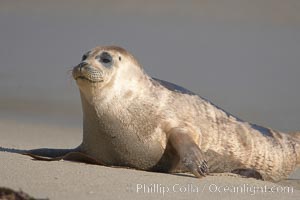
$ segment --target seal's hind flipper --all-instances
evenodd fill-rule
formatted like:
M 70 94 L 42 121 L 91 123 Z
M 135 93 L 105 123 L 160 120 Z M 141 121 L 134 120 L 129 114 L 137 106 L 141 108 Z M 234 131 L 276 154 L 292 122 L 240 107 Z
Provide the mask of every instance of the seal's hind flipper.
M 253 169 L 236 169 L 230 172 L 236 174 L 243 176 L 244 177 L 250 178 L 254 178 L 260 180 L 264 180 L 261 174 L 255 170 Z
M 50 161 L 55 161 L 64 160 L 78 162 L 88 163 L 89 164 L 102 165 L 102 163 L 95 159 L 91 157 L 86 154 L 79 152 L 71 152 L 62 156 L 56 157 L 47 157 L 38 155 L 31 153 L 23 153 L 23 155 L 26 155 L 31 157 L 35 159 L 35 160 Z

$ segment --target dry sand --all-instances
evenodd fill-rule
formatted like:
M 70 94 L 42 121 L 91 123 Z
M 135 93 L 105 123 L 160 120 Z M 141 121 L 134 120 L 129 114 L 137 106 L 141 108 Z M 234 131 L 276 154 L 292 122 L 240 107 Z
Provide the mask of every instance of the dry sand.
M 55 161 L 51 162 L 35 161 L 28 157 L 12 153 L 0 152 L 0 187 L 8 187 L 16 190 L 20 189 L 29 194 L 37 198 L 62 199 L 178 199 L 253 199 L 300 199 L 300 169 L 291 175 L 290 179 L 282 181 L 278 184 L 250 179 L 229 176 L 225 174 L 221 176 L 209 176 L 201 179 L 197 179 L 187 174 L 167 174 L 146 172 L 129 169 L 107 167 L 64 161 Z M 0 147 L 22 149 L 26 149 L 42 147 L 61 148 L 67 148 L 74 147 L 80 143 L 81 139 L 81 129 L 80 125 L 76 126 L 64 123 L 58 118 L 52 116 L 52 120 L 40 120 L 39 116 L 23 115 L 15 116 L 3 113 L 0 113 Z M 253 187 L 260 187 L 255 191 Z

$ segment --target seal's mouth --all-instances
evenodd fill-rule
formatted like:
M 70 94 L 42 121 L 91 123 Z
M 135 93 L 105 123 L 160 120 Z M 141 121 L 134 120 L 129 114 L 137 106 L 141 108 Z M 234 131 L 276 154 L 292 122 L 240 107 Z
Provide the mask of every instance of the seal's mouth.
M 78 80 L 82 80 L 87 81 L 91 83 L 96 83 L 103 82 L 103 80 L 99 80 L 95 81 L 96 80 L 91 80 L 83 76 L 77 76 L 79 77 L 74 78 L 76 77 L 73 78 L 77 81 Z

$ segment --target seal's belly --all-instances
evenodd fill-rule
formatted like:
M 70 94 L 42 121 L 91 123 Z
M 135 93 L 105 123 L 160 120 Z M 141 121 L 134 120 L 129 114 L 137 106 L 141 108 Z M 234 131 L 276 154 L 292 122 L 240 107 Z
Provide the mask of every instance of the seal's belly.
M 162 141 L 155 138 L 142 138 L 130 133 L 130 137 L 126 134 L 122 135 L 116 135 L 113 137 L 106 137 L 106 136 L 94 138 L 84 138 L 82 145 L 83 151 L 92 157 L 95 158 L 106 165 L 119 166 L 124 166 L 147 170 L 150 169 L 157 164 L 160 160 L 164 152 L 165 147 Z

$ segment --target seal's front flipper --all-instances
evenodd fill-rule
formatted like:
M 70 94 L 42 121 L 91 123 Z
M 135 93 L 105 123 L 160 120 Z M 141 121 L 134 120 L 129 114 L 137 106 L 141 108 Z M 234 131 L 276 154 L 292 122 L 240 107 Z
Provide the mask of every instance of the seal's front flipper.
M 21 152 L 21 154 L 29 156 L 37 160 L 50 161 L 62 160 L 62 159 L 70 153 L 79 151 L 76 149 L 57 149 L 43 148 L 39 148 L 41 149 L 37 149 L 27 150 L 23 152 Z
M 7 152 L 20 154 L 24 155 L 29 156 L 37 160 L 50 161 L 66 160 L 71 161 L 81 162 L 91 164 L 103 165 L 101 162 L 93 158 L 88 155 L 81 152 L 80 153 L 79 147 L 74 149 L 54 149 L 44 148 L 28 150 L 20 149 L 16 149 L 0 147 L 0 152 Z
M 195 142 L 191 137 L 189 133 L 189 132 L 182 128 L 172 128 L 168 133 L 168 138 L 170 143 L 177 153 L 182 164 L 192 173 L 197 177 L 201 177 L 206 175 L 207 173 L 208 175 L 208 167 L 207 162 L 204 157 L 204 155 L 198 146 Z
M 37 160 L 50 161 L 66 160 L 68 161 L 81 162 L 85 163 L 98 165 L 102 165 L 102 163 L 95 159 L 83 153 L 74 151 L 75 152 L 70 152 L 62 156 L 54 157 L 48 157 L 35 154 L 31 153 L 23 153 L 23 155 L 27 155 Z
M 236 169 L 230 172 L 236 174 L 243 176 L 244 177 L 250 178 L 254 178 L 260 180 L 264 180 L 261 174 L 255 170 L 253 169 Z
M 77 152 L 78 150 L 77 148 L 73 149 L 57 149 L 43 148 L 39 148 L 41 149 L 36 149 L 28 150 L 22 154 L 29 155 L 34 155 L 38 157 L 44 157 L 53 158 L 65 156 L 67 154 L 73 152 Z

